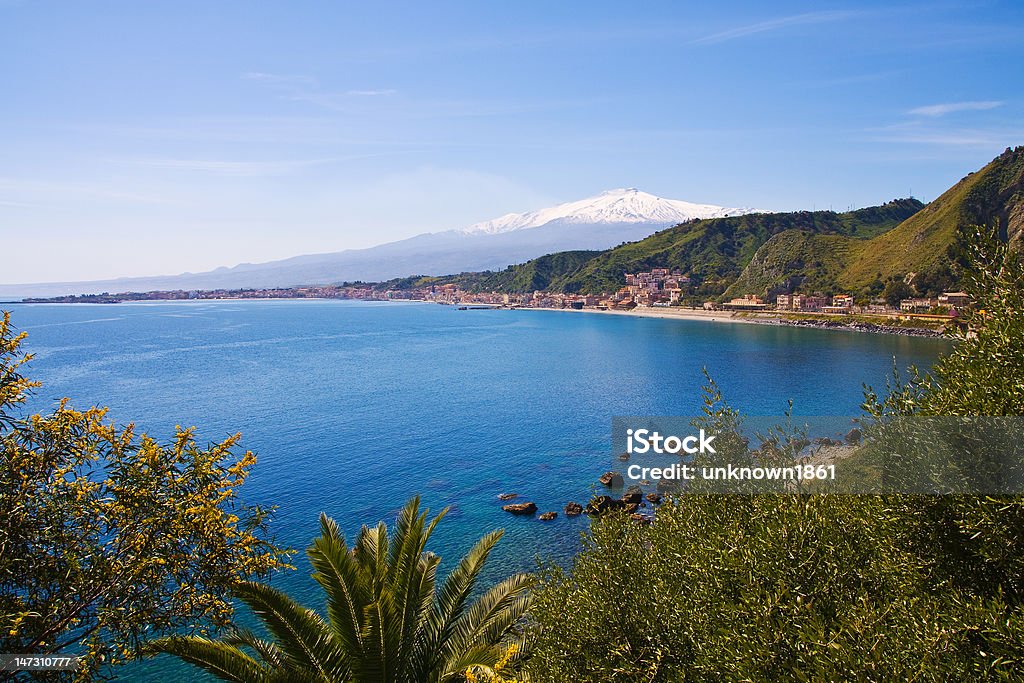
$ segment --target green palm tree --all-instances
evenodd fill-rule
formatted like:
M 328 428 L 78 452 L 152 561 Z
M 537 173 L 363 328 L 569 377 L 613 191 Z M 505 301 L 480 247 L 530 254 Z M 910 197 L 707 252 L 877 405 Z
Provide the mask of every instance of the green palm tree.
M 517 624 L 529 607 L 531 578 L 524 574 L 512 575 L 473 601 L 471 596 L 486 559 L 503 533 L 499 530 L 482 537 L 447 577 L 439 591 L 435 589 L 439 557 L 425 550 L 428 539 L 448 508 L 428 522 L 416 496 L 402 509 L 391 537 L 383 521 L 374 528 L 363 527 L 354 546 L 349 549 L 335 521 L 321 514 L 321 534 L 306 551 L 315 570 L 313 576 L 326 593 L 326 617 L 301 606 L 281 591 L 263 584 L 245 581 L 234 592 L 262 622 L 272 639 L 264 640 L 251 631 L 240 628 L 221 641 L 192 636 L 175 636 L 157 639 L 146 646 L 147 654 L 169 653 L 229 681 L 322 681 L 361 683 L 443 683 L 463 680 L 468 669 L 491 675 L 500 661 L 519 660 L 525 653 Z

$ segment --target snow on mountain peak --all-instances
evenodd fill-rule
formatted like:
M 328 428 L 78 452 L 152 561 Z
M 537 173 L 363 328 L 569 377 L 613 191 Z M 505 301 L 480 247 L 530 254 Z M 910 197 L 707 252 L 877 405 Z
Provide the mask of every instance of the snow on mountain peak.
M 472 234 L 494 234 L 538 227 L 554 222 L 567 224 L 649 223 L 653 225 L 669 226 L 697 218 L 712 218 L 753 213 L 755 209 L 743 208 L 728 208 L 706 204 L 697 204 L 684 201 L 660 198 L 634 188 L 620 188 L 605 191 L 596 196 L 547 208 L 520 214 L 511 213 L 492 220 L 472 225 L 461 232 Z

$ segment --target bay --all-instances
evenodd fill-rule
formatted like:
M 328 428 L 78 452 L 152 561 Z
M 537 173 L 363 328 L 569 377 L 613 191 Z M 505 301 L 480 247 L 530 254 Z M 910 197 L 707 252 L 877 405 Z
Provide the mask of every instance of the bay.
M 166 441 L 176 425 L 195 426 L 201 444 L 242 432 L 242 446 L 255 451 L 259 459 L 242 493 L 246 501 L 278 507 L 271 527 L 279 542 L 302 551 L 318 531 L 318 514 L 326 511 L 351 537 L 362 524 L 391 519 L 410 496 L 418 493 L 432 510 L 450 509 L 431 546 L 451 565 L 483 534 L 498 527 L 507 531 L 492 559 L 487 580 L 535 568 L 538 556 L 567 564 L 588 521 L 560 516 L 550 523 L 503 514 L 496 494 L 510 491 L 558 513 L 569 499 L 586 503 L 609 460 L 611 420 L 614 415 L 691 415 L 700 411 L 705 368 L 732 406 L 750 415 L 781 415 L 792 398 L 796 415 L 857 415 L 864 382 L 882 388 L 894 367 L 928 366 L 951 345 L 947 340 L 826 330 L 535 310 L 459 310 L 435 304 L 300 300 L 163 302 L 104 305 L 9 305 L 15 326 L 30 333 L 24 348 L 35 355 L 27 373 L 44 384 L 25 408 L 34 412 L 49 410 L 65 395 L 78 407 L 109 405 L 111 417 Z M 320 605 L 303 553 L 294 556 L 298 571 L 281 574 L 273 582 L 310 606 Z M 132 680 L 160 680 L 173 665 L 157 662 L 119 672 Z

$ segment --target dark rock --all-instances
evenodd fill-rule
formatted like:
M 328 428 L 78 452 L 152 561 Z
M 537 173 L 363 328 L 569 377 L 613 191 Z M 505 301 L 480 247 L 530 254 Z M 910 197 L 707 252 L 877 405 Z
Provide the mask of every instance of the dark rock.
M 651 484 L 650 480 L 644 479 L 638 483 L 642 486 L 650 486 Z
M 539 515 L 539 519 L 543 521 L 548 521 L 553 520 L 557 518 L 557 512 L 549 511 L 551 512 L 546 512 Z
M 621 498 L 622 502 L 628 504 L 638 504 L 642 502 L 643 496 L 642 492 L 626 492 Z
M 506 501 L 514 499 L 519 495 L 515 493 L 502 493 L 498 495 L 498 499 L 502 501 Z
M 515 515 L 533 515 L 537 510 L 537 506 L 531 502 L 526 502 L 522 503 L 518 503 L 506 505 L 502 507 L 502 510 Z
M 564 512 L 567 516 L 575 516 L 580 515 L 583 511 L 583 506 L 578 503 L 574 502 L 570 502 L 565 505 Z
M 639 514 L 630 514 L 631 519 L 638 523 L 646 526 L 651 524 L 653 520 L 646 516 Z
M 855 427 L 848 432 L 845 437 L 846 443 L 850 445 L 859 445 L 862 439 L 862 433 L 860 429 Z
M 632 514 L 636 513 L 640 506 L 638 503 L 628 503 L 623 507 L 624 511 L 628 514 Z
M 605 486 L 612 488 L 621 488 L 624 484 L 622 476 L 618 472 L 610 471 L 607 472 L 599 478 L 599 482 Z
M 662 500 L 662 495 L 653 492 L 646 495 L 646 500 L 654 504 L 659 504 Z
M 631 458 L 628 452 L 624 452 L 617 457 L 621 461 L 627 461 Z
M 588 504 L 586 510 L 587 514 L 594 515 L 602 514 L 612 510 L 621 510 L 627 505 L 620 500 L 607 496 L 601 496 L 595 496 Z

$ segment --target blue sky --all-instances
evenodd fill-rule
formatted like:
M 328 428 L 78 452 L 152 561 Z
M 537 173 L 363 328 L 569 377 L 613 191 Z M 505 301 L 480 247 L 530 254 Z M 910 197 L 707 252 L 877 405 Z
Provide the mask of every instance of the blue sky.
M 1017 2 L 826 3 L 540 2 L 465 3 L 233 2 L 56 2 L 0 0 L 0 236 L 6 253 L 0 283 L 30 282 L 173 273 L 370 245 L 631 186 L 675 199 L 776 210 L 861 207 L 912 193 L 927 201 L 1010 145 L 1024 144 L 1024 4 Z

